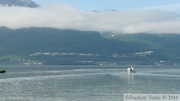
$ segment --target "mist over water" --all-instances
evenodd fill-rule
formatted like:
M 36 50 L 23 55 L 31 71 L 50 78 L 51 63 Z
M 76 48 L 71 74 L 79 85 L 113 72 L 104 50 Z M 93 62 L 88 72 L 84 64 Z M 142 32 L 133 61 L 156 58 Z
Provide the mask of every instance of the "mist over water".
M 8 73 L 0 75 L 0 95 L 1 101 L 123 101 L 123 94 L 143 94 L 141 93 L 150 94 L 178 94 L 180 90 L 179 86 L 180 82 L 180 69 L 177 67 L 162 68 L 160 67 L 136 67 L 137 73 L 128 75 L 122 71 L 126 68 L 124 67 L 105 67 L 83 66 L 48 66 L 44 67 L 0 67 L 0 69 L 6 69 Z

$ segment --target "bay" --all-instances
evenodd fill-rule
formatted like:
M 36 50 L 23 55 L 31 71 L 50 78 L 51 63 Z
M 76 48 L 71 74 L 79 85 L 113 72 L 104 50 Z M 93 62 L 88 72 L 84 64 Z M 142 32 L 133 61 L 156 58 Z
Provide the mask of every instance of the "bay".
M 138 73 L 131 74 L 127 74 L 122 71 L 129 66 L 104 66 L 106 67 L 100 66 L 1 66 L 0 69 L 4 69 L 8 72 L 4 74 L 0 74 L 0 100 L 3 101 L 123 101 L 123 95 L 126 94 L 180 94 L 180 68 L 177 66 L 135 66 Z

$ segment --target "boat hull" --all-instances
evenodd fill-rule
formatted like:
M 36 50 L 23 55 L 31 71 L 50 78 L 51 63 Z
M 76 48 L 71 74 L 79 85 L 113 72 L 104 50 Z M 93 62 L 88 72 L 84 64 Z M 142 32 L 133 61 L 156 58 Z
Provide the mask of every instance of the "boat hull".
M 6 73 L 6 71 L 4 70 L 0 70 L 0 73 Z

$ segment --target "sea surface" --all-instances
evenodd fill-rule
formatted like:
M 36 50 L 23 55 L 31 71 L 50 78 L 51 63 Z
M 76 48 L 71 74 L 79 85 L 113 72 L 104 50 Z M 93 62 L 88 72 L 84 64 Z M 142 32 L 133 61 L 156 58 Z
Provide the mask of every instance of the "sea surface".
M 8 72 L 4 74 L 0 74 L 0 101 L 123 101 L 123 94 L 180 94 L 180 67 L 176 66 L 144 66 L 135 66 L 138 73 L 131 74 L 127 74 L 122 71 L 127 67 L 125 66 L 114 66 L 116 67 L 106 66 L 107 67 L 99 66 L 1 66 L 0 69 L 4 69 Z

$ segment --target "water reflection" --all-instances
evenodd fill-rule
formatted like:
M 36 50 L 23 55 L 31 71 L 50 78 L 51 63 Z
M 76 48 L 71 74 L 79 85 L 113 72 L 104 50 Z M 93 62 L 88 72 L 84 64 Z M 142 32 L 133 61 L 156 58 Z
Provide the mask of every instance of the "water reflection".
M 134 78 L 134 74 L 132 73 L 128 73 L 126 74 L 127 84 L 127 91 L 128 93 L 132 93 L 133 89 Z

